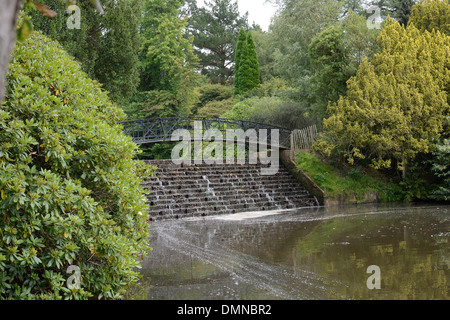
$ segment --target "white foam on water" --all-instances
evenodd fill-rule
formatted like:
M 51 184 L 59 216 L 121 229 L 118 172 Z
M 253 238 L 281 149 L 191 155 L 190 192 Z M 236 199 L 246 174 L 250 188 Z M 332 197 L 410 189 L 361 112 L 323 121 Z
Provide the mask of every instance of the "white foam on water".
M 235 214 L 231 214 L 216 216 L 211 216 L 210 219 L 214 220 L 235 221 L 241 221 L 249 219 L 253 219 L 258 218 L 270 216 L 279 215 L 287 212 L 297 210 L 295 209 L 287 209 L 283 210 L 278 210 L 264 211 L 244 212 Z

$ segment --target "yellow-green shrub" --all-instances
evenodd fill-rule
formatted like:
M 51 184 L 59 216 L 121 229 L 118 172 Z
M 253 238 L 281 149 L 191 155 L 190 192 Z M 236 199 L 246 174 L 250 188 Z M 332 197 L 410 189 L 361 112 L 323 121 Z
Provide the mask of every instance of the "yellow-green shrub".
M 390 20 L 382 31 L 378 39 L 382 51 L 375 55 L 372 61 L 364 60 L 355 76 L 347 82 L 347 94 L 328 107 L 330 117 L 322 122 L 326 133 L 318 141 L 315 146 L 317 150 L 329 155 L 333 152 L 340 154 L 351 163 L 357 160 L 365 159 L 375 168 L 394 168 L 403 169 L 420 153 L 430 153 L 433 139 L 439 138 L 443 131 L 443 121 L 450 111 L 446 89 L 450 82 L 449 57 L 450 47 L 450 38 L 439 32 L 421 32 L 411 24 L 406 30 L 395 21 Z

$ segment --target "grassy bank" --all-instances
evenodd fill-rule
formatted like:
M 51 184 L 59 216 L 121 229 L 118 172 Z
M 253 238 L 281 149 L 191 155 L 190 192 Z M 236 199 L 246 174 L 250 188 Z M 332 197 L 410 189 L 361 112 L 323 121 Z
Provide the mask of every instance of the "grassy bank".
M 357 202 L 363 201 L 368 193 L 377 193 L 379 202 L 394 202 L 403 201 L 405 197 L 401 187 L 393 181 L 377 172 L 369 170 L 365 168 L 359 167 L 334 166 L 319 157 L 315 154 L 303 153 L 301 152 L 296 154 L 296 162 L 299 168 L 311 178 L 324 191 L 327 198 L 333 198 L 337 199 L 354 195 Z

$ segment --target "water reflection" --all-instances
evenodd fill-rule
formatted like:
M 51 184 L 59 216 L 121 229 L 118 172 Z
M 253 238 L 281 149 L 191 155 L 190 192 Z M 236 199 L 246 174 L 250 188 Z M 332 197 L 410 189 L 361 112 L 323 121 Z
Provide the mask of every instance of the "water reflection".
M 449 241 L 450 235 L 450 206 L 422 205 L 364 205 L 340 208 L 326 208 L 304 209 L 267 216 L 247 218 L 243 216 L 226 216 L 155 222 L 151 225 L 151 243 L 154 249 L 151 254 L 142 264 L 142 282 L 129 291 L 127 298 L 132 299 L 449 299 L 450 265 Z M 369 290 L 365 284 L 369 275 L 366 271 L 369 265 L 378 265 L 381 271 L 381 290 Z

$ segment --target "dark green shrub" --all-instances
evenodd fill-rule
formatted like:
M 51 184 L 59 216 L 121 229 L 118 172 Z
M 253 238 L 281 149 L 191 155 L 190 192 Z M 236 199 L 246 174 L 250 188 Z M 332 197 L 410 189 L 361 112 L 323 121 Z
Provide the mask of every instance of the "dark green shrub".
M 8 76 L 7 96 L 0 110 L 0 298 L 13 299 L 57 299 L 120 298 L 127 286 L 137 280 L 139 261 L 149 250 L 148 241 L 147 209 L 140 178 L 151 172 L 142 163 L 132 160 L 139 150 L 130 138 L 125 136 L 116 122 L 124 118 L 123 110 L 112 105 L 98 83 L 89 79 L 76 62 L 57 44 L 39 33 L 34 33 L 22 44 L 18 43 L 13 55 Z M 66 272 L 69 265 L 76 265 L 81 270 L 81 286 L 69 289 L 66 282 L 71 275 Z
M 286 100 L 276 97 L 254 97 L 243 100 L 237 103 L 227 112 L 221 117 L 249 121 L 274 125 L 291 129 L 301 129 L 310 125 L 313 123 L 306 115 L 302 105 L 292 100 Z
M 199 109 L 196 115 L 198 117 L 213 117 L 220 118 L 222 115 L 231 110 L 238 100 L 234 98 L 229 98 L 229 99 L 218 101 L 211 101 L 205 104 L 206 105 Z
M 199 97 L 199 102 L 193 107 L 191 111 L 194 116 L 209 116 L 208 111 L 206 110 L 213 109 L 215 105 L 221 105 L 222 100 L 226 105 L 226 102 L 231 100 L 233 96 L 233 87 L 224 85 L 216 84 L 206 84 L 196 89 L 198 93 Z M 221 114 L 219 110 L 219 116 L 229 110 L 225 110 Z M 213 116 L 216 116 L 217 111 Z M 228 105 L 230 104 L 232 105 L 229 101 Z M 220 107 L 217 109 L 221 110 Z M 203 111 L 204 115 L 201 111 Z

